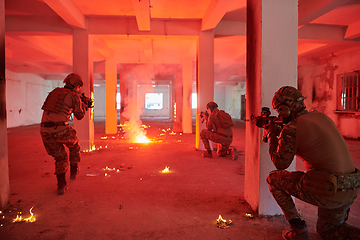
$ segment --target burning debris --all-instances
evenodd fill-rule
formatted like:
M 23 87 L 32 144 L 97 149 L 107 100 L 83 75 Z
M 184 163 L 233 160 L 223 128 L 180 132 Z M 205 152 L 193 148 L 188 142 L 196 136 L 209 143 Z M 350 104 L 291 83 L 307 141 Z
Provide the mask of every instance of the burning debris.
M 36 219 L 33 213 L 32 212 L 33 206 L 30 210 L 30 217 L 26 218 L 22 218 L 21 214 L 22 214 L 21 212 L 19 213 L 20 215 L 21 216 L 17 215 L 16 219 L 13 220 L 14 224 L 16 222 L 35 222 L 36 220 Z
M 100 150 L 100 149 L 104 148 L 108 148 L 108 145 L 107 145 L 103 147 L 101 146 L 96 148 L 95 145 L 89 150 L 84 150 L 81 152 L 87 153 Z
M 169 173 L 170 171 L 170 169 L 167 165 L 164 170 L 161 171 L 161 173 Z
M 229 226 L 232 222 L 232 220 L 224 220 L 220 214 L 219 217 L 217 220 L 217 226 L 220 228 L 225 229 L 223 228 L 228 228 Z

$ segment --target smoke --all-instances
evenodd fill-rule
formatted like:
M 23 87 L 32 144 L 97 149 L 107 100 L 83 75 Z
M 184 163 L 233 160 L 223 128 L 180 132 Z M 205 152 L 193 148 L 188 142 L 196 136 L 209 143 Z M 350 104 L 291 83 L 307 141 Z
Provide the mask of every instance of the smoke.
M 123 76 L 124 85 L 127 90 L 126 92 L 126 96 L 121 96 L 122 108 L 122 116 L 126 120 L 121 122 L 125 123 L 125 138 L 129 139 L 130 142 L 138 142 L 138 136 L 145 136 L 146 132 L 142 127 L 142 122 L 140 118 L 145 108 L 145 96 L 144 92 L 149 93 L 154 93 L 154 85 L 159 85 L 160 82 L 165 81 L 174 81 L 175 75 L 181 73 L 181 66 L 173 64 L 167 65 L 166 66 L 162 65 L 146 64 L 148 65 L 127 65 L 125 68 L 125 72 Z M 178 79 L 182 79 L 180 75 Z M 180 88 L 182 86 L 176 86 Z
M 130 101 L 125 108 L 122 114 L 123 117 L 126 118 L 125 125 L 125 138 L 130 140 L 128 141 L 131 142 L 136 142 L 136 138 L 140 135 L 144 135 L 144 131 L 141 127 L 142 123 L 141 119 L 140 121 L 141 111 L 136 110 L 138 109 L 135 102 L 131 101 Z

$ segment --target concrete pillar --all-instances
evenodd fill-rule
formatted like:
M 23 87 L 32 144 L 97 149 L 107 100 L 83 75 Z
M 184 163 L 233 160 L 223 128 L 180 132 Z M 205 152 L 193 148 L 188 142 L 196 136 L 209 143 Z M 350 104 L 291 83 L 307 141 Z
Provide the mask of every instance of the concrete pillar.
M 197 48 L 198 52 L 197 79 L 197 94 L 196 129 L 196 148 L 199 150 L 205 150 L 200 138 L 200 131 L 205 128 L 205 122 L 201 123 L 200 111 L 206 111 L 206 104 L 210 101 L 214 100 L 214 32 L 200 32 L 198 39 L 198 43 Z
M 10 196 L 9 177 L 8 160 L 7 129 L 6 106 L 6 90 L 5 67 L 5 0 L 0 0 L 0 210 L 5 210 L 9 205 Z
M 117 132 L 117 113 L 116 105 L 117 83 L 117 69 L 116 62 L 114 58 L 107 58 L 105 61 L 105 133 L 108 134 L 116 134 Z
M 127 106 L 128 102 L 128 97 L 127 80 L 127 76 L 126 72 L 119 74 L 120 90 L 121 102 L 120 119 L 120 124 L 124 124 L 126 122 L 126 118 L 122 114 Z
M 266 106 L 271 107 L 271 101 L 274 94 L 279 88 L 285 85 L 297 86 L 297 33 L 298 17 L 297 0 L 276 0 L 272 1 L 264 0 L 247 0 L 247 59 L 246 118 L 249 119 L 251 114 L 256 116 L 260 115 L 261 107 Z M 269 215 L 282 214 L 281 210 L 271 195 L 266 182 L 266 178 L 269 172 L 275 169 L 268 153 L 268 144 L 261 141 L 261 130 L 248 121 L 246 126 L 245 157 L 245 168 L 244 191 L 245 199 L 251 206 L 254 210 L 258 211 L 259 215 Z M 288 170 L 295 170 L 295 160 Z M 272 115 L 278 115 L 273 109 Z
M 77 29 L 73 31 L 73 72 L 78 74 L 82 77 L 84 81 L 84 85 L 80 92 L 84 93 L 87 96 L 93 98 L 93 54 L 92 40 L 87 31 L 87 30 Z M 81 150 L 89 151 L 95 148 L 94 143 L 94 113 L 93 109 L 88 109 L 83 119 L 79 121 L 75 119 L 74 122 L 74 126 L 77 131 L 77 133 L 81 146 Z
M 182 91 L 183 97 L 183 104 L 182 121 L 182 125 L 183 133 L 192 133 L 192 59 L 188 58 L 183 60 L 182 67 L 182 77 L 183 93 Z
M 175 94 L 175 98 L 176 106 L 175 104 L 176 109 L 174 111 L 174 120 L 173 131 L 178 132 L 183 132 L 182 120 L 183 116 L 183 78 L 182 71 L 181 69 L 177 71 L 175 75 L 175 89 L 176 87 Z

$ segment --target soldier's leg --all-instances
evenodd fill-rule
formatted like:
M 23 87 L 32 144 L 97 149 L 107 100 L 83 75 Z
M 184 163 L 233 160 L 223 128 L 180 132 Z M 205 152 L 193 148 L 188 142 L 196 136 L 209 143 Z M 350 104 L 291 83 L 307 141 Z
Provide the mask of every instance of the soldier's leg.
M 302 176 L 305 174 L 302 172 L 289 172 L 284 170 L 282 171 L 273 171 L 268 175 L 267 180 L 270 190 L 274 198 L 282 210 L 285 216 L 285 219 L 289 221 L 291 229 L 290 231 L 287 230 L 283 231 L 282 235 L 284 239 L 311 239 L 310 235 L 309 235 L 305 221 L 301 220 L 298 212 L 296 208 L 293 200 L 291 196 L 299 195 L 297 196 L 300 197 L 303 195 L 301 186 Z
M 289 172 L 284 170 L 282 171 L 271 171 L 267 178 L 267 182 L 269 186 L 270 191 L 283 212 L 286 220 L 294 219 L 299 218 L 299 214 L 296 208 L 293 200 L 291 196 L 294 190 L 299 188 L 299 184 L 301 177 L 305 174 L 302 172 Z
M 203 157 L 210 157 L 211 159 L 212 155 L 211 149 L 209 141 L 211 137 L 212 132 L 207 130 L 208 129 L 203 129 L 200 133 L 200 137 L 203 143 L 204 147 L 207 150 L 205 151 L 207 152 L 203 153 Z
M 44 146 L 48 154 L 52 156 L 54 158 L 55 162 L 55 174 L 57 175 L 66 173 L 68 166 L 68 156 L 66 151 L 62 143 L 58 141 L 57 133 L 51 133 L 53 134 L 45 133 L 41 133 L 41 134 L 43 141 Z
M 217 154 L 220 157 L 225 157 L 231 154 L 229 148 L 232 142 L 232 137 L 225 137 L 221 135 L 214 133 L 211 140 L 217 143 L 218 143 Z
M 348 217 L 350 211 L 350 207 L 355 199 L 353 199 L 342 206 L 338 208 L 332 209 L 319 208 L 318 210 L 317 231 L 322 238 L 331 240 L 334 239 L 360 239 L 360 229 L 349 225 L 345 223 Z
M 79 167 L 78 163 L 80 162 L 80 146 L 79 141 L 76 135 L 76 131 L 74 128 L 70 127 L 69 129 L 69 133 L 67 137 L 67 140 L 65 144 L 69 149 L 69 154 L 70 154 L 69 158 L 70 164 L 70 179 L 75 179 L 79 172 Z
M 49 133 L 41 133 L 41 134 L 45 148 L 48 154 L 54 157 L 55 163 L 55 174 L 57 177 L 57 187 L 58 185 L 57 191 L 59 195 L 62 195 L 65 191 L 66 187 L 65 174 L 67 170 L 68 166 L 68 157 L 64 147 L 62 143 L 58 141 L 57 137 L 57 133 L 47 134 Z

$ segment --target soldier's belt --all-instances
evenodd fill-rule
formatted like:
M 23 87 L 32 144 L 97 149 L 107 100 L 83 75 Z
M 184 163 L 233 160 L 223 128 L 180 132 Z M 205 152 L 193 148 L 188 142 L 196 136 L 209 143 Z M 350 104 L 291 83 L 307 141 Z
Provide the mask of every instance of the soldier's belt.
M 335 174 L 335 175 L 337 178 L 337 190 L 340 191 L 349 191 L 354 190 L 360 188 L 360 171 L 357 169 L 355 169 L 355 172 L 350 174 Z
M 64 122 L 43 122 L 42 124 L 41 122 L 41 127 L 53 127 L 64 126 L 68 125 L 68 123 Z
M 216 133 L 219 135 L 227 138 L 231 138 L 234 136 L 230 135 L 231 136 L 224 134 L 220 133 Z
M 318 195 L 329 196 L 334 196 L 337 191 L 345 192 L 349 192 L 360 188 L 360 173 L 357 168 L 354 173 L 348 174 L 335 174 L 323 172 L 315 170 L 311 170 L 305 173 L 303 180 L 305 190 L 313 193 Z

